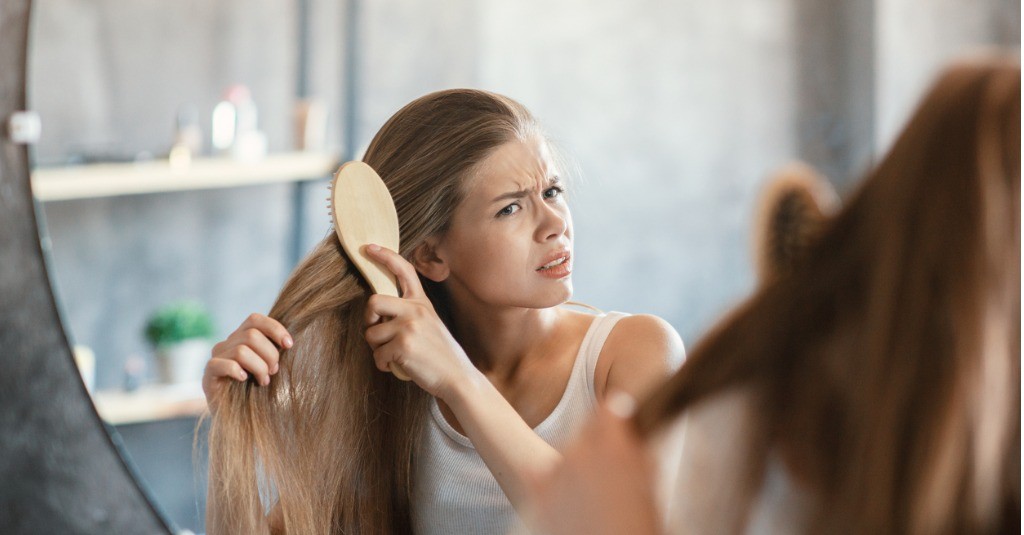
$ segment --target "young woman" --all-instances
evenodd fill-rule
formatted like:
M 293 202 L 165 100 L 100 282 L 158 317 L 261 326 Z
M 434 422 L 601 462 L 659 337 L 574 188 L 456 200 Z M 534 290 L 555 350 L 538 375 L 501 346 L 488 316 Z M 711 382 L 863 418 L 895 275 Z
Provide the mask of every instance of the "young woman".
M 654 316 L 584 313 L 561 307 L 572 295 L 573 227 L 565 196 L 565 181 L 535 120 L 523 106 L 505 97 L 477 90 L 449 90 L 425 95 L 402 108 L 376 134 L 363 159 L 382 176 L 394 198 L 400 222 L 402 251 L 369 247 L 370 254 L 398 276 L 402 298 L 371 295 L 331 232 L 293 273 L 267 317 L 255 313 L 213 351 L 203 382 L 212 411 L 208 530 L 212 533 L 285 531 L 291 533 L 503 533 L 517 525 L 515 510 L 523 501 L 525 475 L 558 464 L 558 449 L 609 392 L 620 390 L 638 396 L 665 379 L 682 360 L 683 346 L 675 330 Z M 397 362 L 413 380 L 405 383 L 384 372 Z
M 549 533 L 658 533 L 664 528 L 653 497 L 658 465 L 644 441 L 680 430 L 685 434 L 682 449 L 658 451 L 658 463 L 681 461 L 668 502 L 669 533 L 1020 533 L 1020 159 L 1021 75 L 1018 58 L 954 66 L 939 79 L 885 159 L 800 259 L 721 323 L 699 345 L 682 370 L 643 403 L 633 419 L 620 417 L 630 410 L 602 410 L 554 472 L 533 486 L 536 520 Z

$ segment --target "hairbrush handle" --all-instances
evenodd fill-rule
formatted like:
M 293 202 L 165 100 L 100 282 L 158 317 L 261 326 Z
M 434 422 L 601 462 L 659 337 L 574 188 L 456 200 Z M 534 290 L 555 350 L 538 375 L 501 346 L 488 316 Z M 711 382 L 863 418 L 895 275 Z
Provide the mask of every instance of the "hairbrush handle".
M 337 236 L 350 261 L 362 275 L 375 293 L 399 297 L 399 292 L 395 275 L 365 254 L 364 247 L 368 244 L 374 243 L 395 251 L 399 251 L 399 223 L 393 200 L 384 182 L 370 166 L 362 162 L 353 161 L 343 164 L 337 171 L 331 184 L 330 211 Z M 409 381 L 410 377 L 400 365 L 393 363 L 389 369 L 396 377 L 404 381 Z

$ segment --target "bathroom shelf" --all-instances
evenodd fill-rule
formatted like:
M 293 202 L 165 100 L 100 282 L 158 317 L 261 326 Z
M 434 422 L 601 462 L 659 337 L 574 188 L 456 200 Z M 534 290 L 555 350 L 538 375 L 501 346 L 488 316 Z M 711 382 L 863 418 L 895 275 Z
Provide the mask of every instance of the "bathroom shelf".
M 197 158 L 184 165 L 171 165 L 167 159 L 133 163 L 115 163 L 93 164 L 63 167 L 41 167 L 32 171 L 32 190 L 39 201 L 53 201 L 164 192 L 236 187 L 250 185 L 307 181 L 327 177 L 335 172 L 340 162 L 337 154 L 324 152 L 292 152 L 271 154 L 255 162 L 241 162 L 227 158 Z
M 97 391 L 92 394 L 93 401 L 97 411 L 103 420 L 113 425 L 139 423 L 183 417 L 197 416 L 203 413 L 207 407 L 201 384 L 196 382 L 170 385 L 164 384 L 143 385 L 131 392 L 116 390 Z
M 133 163 L 109 163 L 37 168 L 31 174 L 32 193 L 41 202 L 111 197 L 143 194 L 239 187 L 254 185 L 291 183 L 300 189 L 307 182 L 331 176 L 340 164 L 339 155 L 327 152 L 291 152 L 271 154 L 255 162 L 242 162 L 227 158 L 197 158 L 185 165 L 172 165 L 167 159 Z M 92 392 L 93 402 L 101 418 L 112 425 L 123 425 L 197 416 L 203 413 L 207 407 L 201 385 L 197 382 L 193 384 L 147 384 L 129 392 L 118 390 L 103 390 Z M 295 233 L 301 235 L 303 205 L 295 200 Z M 292 261 L 297 263 L 300 252 L 297 248 Z

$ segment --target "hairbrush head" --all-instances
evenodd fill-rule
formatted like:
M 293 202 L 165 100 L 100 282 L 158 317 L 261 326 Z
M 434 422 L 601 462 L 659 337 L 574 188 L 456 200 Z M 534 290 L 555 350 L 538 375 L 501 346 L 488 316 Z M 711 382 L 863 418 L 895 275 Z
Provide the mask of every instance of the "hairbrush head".
M 755 218 L 754 239 L 754 256 L 759 279 L 764 282 L 791 270 L 803 257 L 811 244 L 815 242 L 838 204 L 836 194 L 827 181 L 811 167 L 801 162 L 794 162 L 783 167 L 769 179 L 760 196 L 758 213 Z

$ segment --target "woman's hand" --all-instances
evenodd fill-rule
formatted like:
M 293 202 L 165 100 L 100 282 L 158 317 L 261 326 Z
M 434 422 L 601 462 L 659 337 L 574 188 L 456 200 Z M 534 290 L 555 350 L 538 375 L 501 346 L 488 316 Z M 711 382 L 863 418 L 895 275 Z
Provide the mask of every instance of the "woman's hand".
M 628 395 L 614 394 L 609 397 L 607 405 L 599 407 L 594 417 L 564 452 L 563 461 L 549 473 L 533 478 L 527 515 L 534 529 L 547 535 L 586 533 L 591 534 L 657 534 L 660 530 L 657 511 L 654 502 L 654 461 L 627 421 L 635 403 Z
M 366 251 L 367 255 L 379 262 L 396 275 L 403 297 L 396 297 L 376 294 L 369 297 L 365 319 L 368 326 L 364 336 L 373 350 L 376 366 L 382 371 L 388 371 L 393 364 L 398 364 L 422 389 L 445 401 L 456 386 L 462 383 L 467 376 L 478 372 L 437 314 L 422 287 L 414 267 L 396 252 L 374 245 L 368 245 Z
M 279 347 L 290 348 L 293 344 L 293 340 L 283 325 L 277 321 L 261 314 L 252 313 L 227 339 L 213 346 L 212 355 L 205 368 L 202 384 L 208 403 L 212 403 L 223 386 L 228 380 L 243 381 L 248 379 L 250 374 L 256 378 L 258 385 L 269 385 L 271 375 L 276 374 L 279 368 Z

